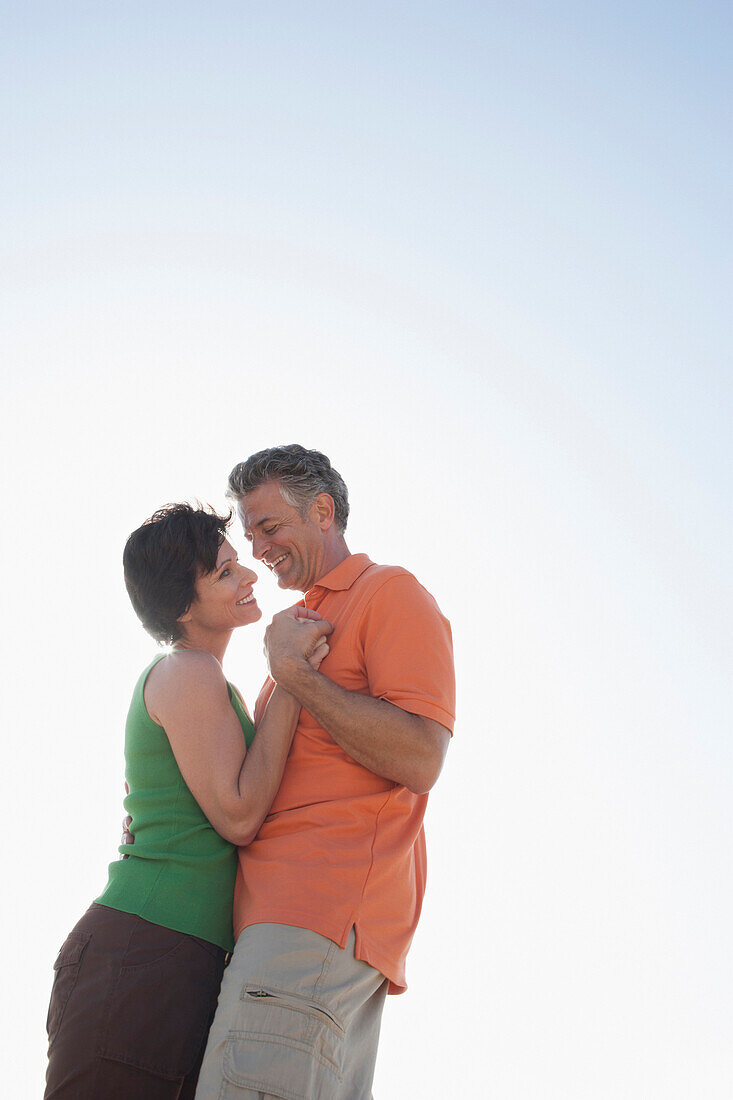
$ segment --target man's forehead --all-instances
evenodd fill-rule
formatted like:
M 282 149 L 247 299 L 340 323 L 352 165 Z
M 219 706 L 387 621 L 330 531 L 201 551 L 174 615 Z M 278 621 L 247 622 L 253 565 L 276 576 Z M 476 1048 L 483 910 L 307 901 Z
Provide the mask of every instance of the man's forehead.
M 238 504 L 238 512 L 245 529 L 260 525 L 283 514 L 290 507 L 283 498 L 277 483 L 268 483 L 241 497 Z

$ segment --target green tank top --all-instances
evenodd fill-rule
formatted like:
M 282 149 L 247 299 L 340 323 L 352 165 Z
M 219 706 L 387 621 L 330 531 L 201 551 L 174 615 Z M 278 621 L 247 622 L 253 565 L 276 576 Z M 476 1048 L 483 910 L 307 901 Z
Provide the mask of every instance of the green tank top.
M 233 948 L 232 909 L 237 857 L 235 847 L 216 832 L 193 797 L 180 772 L 164 729 L 149 717 L 142 693 L 152 667 L 166 655 L 161 654 L 143 671 L 134 690 L 126 724 L 125 748 L 126 774 L 129 792 L 123 803 L 131 816 L 134 845 L 120 845 L 119 852 L 130 857 L 110 864 L 107 886 L 96 902 L 138 916 L 153 923 L 202 938 L 230 952 Z M 231 704 L 237 715 L 249 748 L 256 732 L 232 685 L 228 685 Z

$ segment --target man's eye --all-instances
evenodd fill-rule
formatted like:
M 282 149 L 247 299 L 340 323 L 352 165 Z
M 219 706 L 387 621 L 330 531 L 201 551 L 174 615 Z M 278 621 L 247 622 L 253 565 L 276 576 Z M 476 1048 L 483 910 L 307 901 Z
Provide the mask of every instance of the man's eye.
M 223 578 L 229 575 L 230 575 L 231 570 L 227 567 L 221 573 L 219 578 Z
M 263 528 L 263 533 L 268 536 L 274 534 L 277 529 L 276 525 L 275 527 L 267 528 Z

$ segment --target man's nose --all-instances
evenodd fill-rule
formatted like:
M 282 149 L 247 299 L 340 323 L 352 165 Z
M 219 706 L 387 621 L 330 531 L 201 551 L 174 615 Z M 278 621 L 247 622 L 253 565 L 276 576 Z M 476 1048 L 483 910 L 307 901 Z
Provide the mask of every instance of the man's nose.
M 252 553 L 254 558 L 261 561 L 269 548 L 269 541 L 256 535 L 254 535 L 252 539 Z

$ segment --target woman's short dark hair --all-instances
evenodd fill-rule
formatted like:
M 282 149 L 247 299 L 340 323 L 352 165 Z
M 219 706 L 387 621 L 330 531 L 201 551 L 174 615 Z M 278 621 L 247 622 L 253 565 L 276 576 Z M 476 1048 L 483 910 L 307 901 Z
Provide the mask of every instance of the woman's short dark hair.
M 181 503 L 167 505 L 156 512 L 129 536 L 123 554 L 125 584 L 134 609 L 146 631 L 161 644 L 173 644 L 184 635 L 178 619 L 188 611 L 195 597 L 195 586 L 198 576 L 212 572 L 232 515 L 222 516 L 212 510 Z

